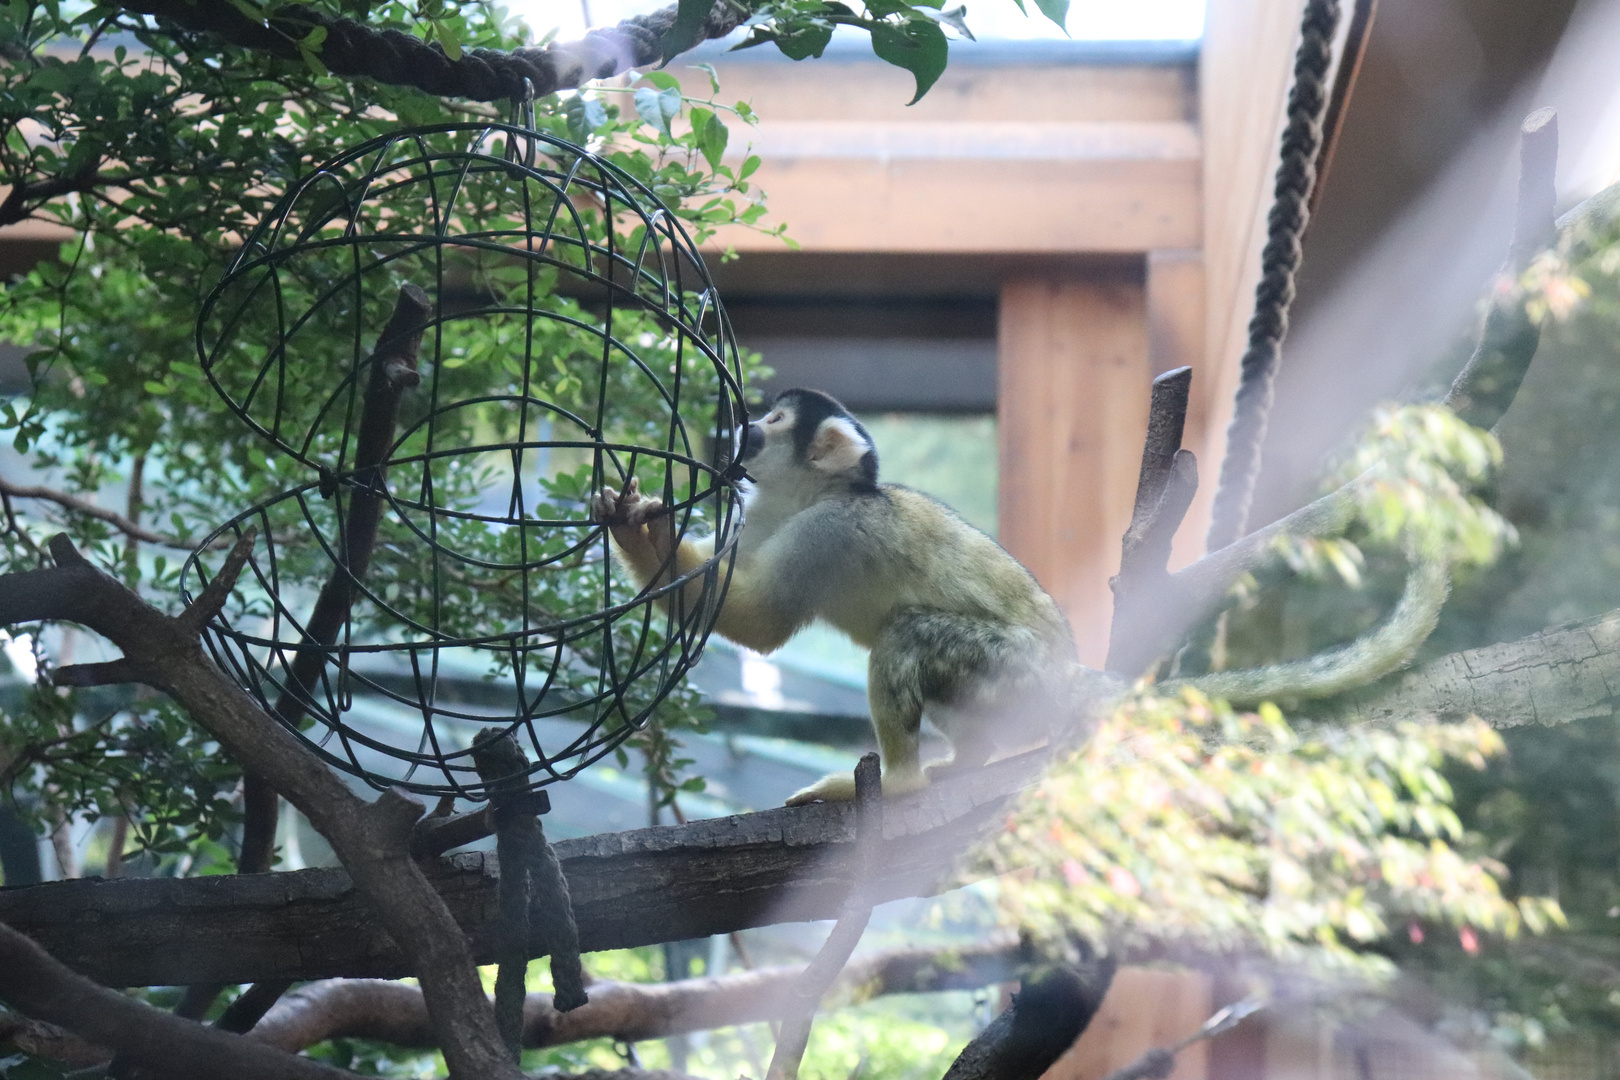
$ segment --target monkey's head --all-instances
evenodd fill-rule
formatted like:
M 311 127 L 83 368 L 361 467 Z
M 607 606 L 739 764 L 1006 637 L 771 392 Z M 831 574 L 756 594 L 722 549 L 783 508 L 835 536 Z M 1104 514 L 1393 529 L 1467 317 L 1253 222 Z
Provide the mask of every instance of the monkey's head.
M 858 491 L 876 491 L 879 459 L 869 434 L 854 416 L 831 396 L 817 390 L 791 389 L 779 393 L 764 416 L 748 425 L 740 457 L 747 465 L 749 474 L 762 484 L 805 476 L 806 472 L 822 482 L 845 482 Z

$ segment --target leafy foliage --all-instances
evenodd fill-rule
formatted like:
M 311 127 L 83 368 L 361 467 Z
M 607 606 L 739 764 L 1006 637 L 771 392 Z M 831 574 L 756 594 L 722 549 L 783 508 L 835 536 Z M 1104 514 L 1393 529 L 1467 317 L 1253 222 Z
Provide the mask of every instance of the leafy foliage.
M 1507 900 L 1498 889 L 1502 868 L 1470 850 L 1441 767 L 1451 762 L 1478 769 L 1502 748 L 1499 737 L 1479 720 L 1456 724 L 1404 723 L 1392 729 L 1295 730 L 1273 706 L 1242 714 L 1189 690 L 1180 700 L 1144 696 L 1103 719 L 1093 736 L 1027 795 L 985 854 L 985 868 L 1003 873 L 1034 866 L 1034 876 L 1004 878 L 1005 900 L 1015 920 L 1055 940 L 1073 937 L 1112 942 L 1129 951 L 1168 943 L 1216 952 L 1262 949 L 1278 957 L 1331 965 L 1378 966 L 1369 948 L 1407 925 L 1452 925 L 1512 936 L 1523 927 L 1539 930 L 1562 920 L 1556 903 L 1538 899 Z
M 489 113 L 406 90 L 340 82 L 308 65 L 271 60 L 119 10 L 11 3 L 0 14 L 0 183 L 12 187 L 0 218 L 33 217 L 70 226 L 80 239 L 0 294 L 0 340 L 28 343 L 32 390 L 0 407 L 0 425 L 27 462 L 63 490 L 94 500 L 123 496 L 118 510 L 186 549 L 238 510 L 306 482 L 309 474 L 230 416 L 194 361 L 196 312 L 234 250 L 289 183 L 342 150 L 405 124 L 441 123 Z M 155 853 L 226 834 L 234 770 L 158 698 L 138 697 L 100 711 L 91 696 L 40 689 L 6 701 L 0 773 L 30 809 L 130 817 L 136 844 Z M 759 226 L 765 210 L 749 178 L 759 161 L 721 162 L 732 124 L 753 122 L 747 104 L 685 99 L 669 75 L 654 72 L 645 79 L 536 103 L 537 127 L 584 144 L 650 188 L 700 242 L 724 225 Z M 44 503 L 8 505 L 0 570 L 33 568 L 47 533 L 66 526 L 91 556 L 162 607 L 177 606 L 177 559 L 119 535 L 104 522 Z M 524 29 L 486 5 L 387 4 L 371 9 L 369 24 L 425 34 L 446 45 L 508 48 L 524 43 Z M 507 379 L 512 328 L 493 319 L 473 329 L 439 374 L 467 394 Z M 419 570 L 383 537 L 367 582 L 404 610 L 427 603 Z M 533 344 L 556 359 L 543 393 L 566 405 L 583 396 L 578 347 L 564 328 Z M 287 580 L 315 585 L 327 571 L 308 521 L 285 521 Z M 501 471 L 487 456 L 446 463 L 434 478 L 452 498 L 472 498 Z M 465 591 L 450 610 L 470 626 L 499 622 L 524 601 L 507 590 Z M 558 460 L 544 480 L 546 498 L 577 516 L 591 478 L 578 462 Z M 554 577 L 533 603 L 567 605 L 601 587 L 599 559 Z M 658 363 L 667 343 L 650 317 L 620 311 L 610 330 Z M 488 258 L 460 268 L 488 294 L 521 297 L 536 283 L 512 280 L 512 269 Z M 469 408 L 453 436 L 488 443 L 509 435 L 510 416 Z M 640 417 L 657 407 L 649 389 L 617 389 L 626 441 L 640 438 Z M 682 689 L 659 714 L 670 731 L 703 721 L 695 694 Z M 681 785 L 678 741 L 665 732 L 656 753 L 655 784 Z M 465 539 L 476 550 L 499 557 L 514 538 L 487 531 Z M 286 279 L 318 291 L 327 268 L 311 262 Z M 562 299 L 583 326 L 599 317 L 576 301 Z M 58 630 L 35 637 L 57 652 Z M 252 614 L 252 590 L 238 596 Z
M 832 40 L 835 28 L 846 25 L 869 32 L 874 52 L 882 60 L 911 72 L 917 89 L 909 105 L 921 99 L 934 84 L 947 66 L 950 36 L 944 30 L 972 39 L 965 17 L 965 5 L 946 10 L 942 0 L 865 0 L 860 11 L 839 0 L 767 0 L 751 5 L 750 34 L 738 48 L 747 48 L 770 42 L 792 60 L 821 56 Z M 1040 11 L 1062 28 L 1066 19 L 1068 0 L 1037 0 Z M 696 5 L 701 0 L 683 0 L 683 15 L 686 3 Z

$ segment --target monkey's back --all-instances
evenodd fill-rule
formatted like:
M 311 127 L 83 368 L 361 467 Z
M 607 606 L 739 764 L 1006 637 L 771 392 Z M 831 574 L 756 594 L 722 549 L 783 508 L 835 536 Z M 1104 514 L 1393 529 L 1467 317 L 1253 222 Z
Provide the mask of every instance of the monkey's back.
M 929 496 L 899 485 L 883 484 L 874 492 L 841 494 L 818 504 L 826 541 L 843 548 L 849 558 L 841 571 L 856 578 L 857 589 L 830 590 L 816 613 L 868 647 L 896 612 L 910 608 L 942 611 L 1029 630 L 1046 648 L 1072 656 L 1073 647 L 1068 625 L 1056 603 L 1043 591 L 1030 572 L 987 535 Z

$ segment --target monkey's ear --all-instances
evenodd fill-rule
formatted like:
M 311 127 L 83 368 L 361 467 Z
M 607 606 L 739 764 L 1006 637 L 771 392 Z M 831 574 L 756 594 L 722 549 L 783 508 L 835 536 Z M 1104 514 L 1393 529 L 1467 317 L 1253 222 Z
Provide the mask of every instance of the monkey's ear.
M 829 417 L 821 422 L 807 449 L 807 460 L 812 468 L 830 475 L 840 475 L 858 470 L 861 461 L 871 448 L 854 423 L 844 417 Z

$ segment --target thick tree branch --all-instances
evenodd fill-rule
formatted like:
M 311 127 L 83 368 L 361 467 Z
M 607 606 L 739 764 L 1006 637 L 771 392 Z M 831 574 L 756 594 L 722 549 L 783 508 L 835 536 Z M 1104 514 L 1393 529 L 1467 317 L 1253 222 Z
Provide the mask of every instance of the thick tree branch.
M 0 1000 L 29 1017 L 66 1029 L 133 1062 L 161 1070 L 162 1075 L 180 1080 L 212 1080 L 223 1075 L 239 1080 L 339 1080 L 352 1074 L 190 1022 L 98 985 L 64 967 L 23 935 L 0 923 Z
M 106 1048 L 76 1035 L 57 1025 L 47 1023 L 6 1010 L 0 1010 L 0 1050 L 14 1048 L 28 1054 L 48 1059 L 72 1067 L 86 1067 L 103 1063 L 111 1059 L 111 1052 Z
M 1377 683 L 1331 704 L 1329 716 L 1346 723 L 1380 722 L 1425 715 L 1448 720 L 1476 714 L 1496 727 L 1559 723 L 1615 715 L 1620 709 L 1620 610 L 1590 620 L 1546 630 L 1518 641 L 1488 646 L 1448 655 Z
M 631 1042 L 783 1017 L 791 1006 L 794 987 L 804 968 L 786 966 L 657 984 L 599 981 L 589 984 L 591 1002 L 567 1013 L 557 1012 L 546 993 L 529 993 L 524 1003 L 523 1044 L 531 1049 L 602 1037 Z M 293 1053 L 330 1038 L 366 1038 L 412 1048 L 433 1047 L 436 1037 L 417 988 L 396 982 L 377 980 L 327 980 L 303 986 L 280 1001 L 251 1032 L 251 1038 Z M 829 994 L 837 1002 L 860 1001 L 887 994 L 978 988 L 1014 979 L 1022 950 L 1016 936 L 1005 934 L 985 942 L 957 948 L 899 949 L 854 958 L 835 982 Z
M 944 1080 L 1037 1080 L 1074 1043 L 1096 1014 L 1111 983 L 1114 970 L 1113 961 L 1103 961 L 1076 968 L 1061 965 L 1024 981 L 1023 991 L 1015 996 L 1013 1005 L 994 1020 L 980 1035 L 970 1042 L 945 1074 Z
M 0 891 L 0 919 L 23 931 L 76 971 L 113 986 L 349 977 L 397 978 L 412 973 L 410 959 L 377 920 L 348 872 L 334 868 L 259 875 L 64 881 Z M 582 950 L 594 951 L 700 937 L 785 922 L 836 918 L 854 880 L 854 808 L 847 803 L 814 805 L 561 841 L 554 845 L 570 886 Z M 1008 800 L 1035 778 L 1047 757 L 1036 751 L 942 780 L 920 793 L 887 801 L 879 872 L 870 885 L 875 901 L 933 894 L 949 884 L 952 866 L 977 837 L 1003 820 Z M 498 862 L 492 854 L 468 853 L 424 864 L 422 870 L 466 935 L 476 963 L 494 961 Z M 530 956 L 544 955 L 545 942 L 534 936 Z
M 257 706 L 247 694 L 212 663 L 189 625 L 158 611 L 81 556 L 64 535 L 50 542 L 57 567 L 0 576 L 0 624 L 40 621 L 71 621 L 97 632 L 119 647 L 147 684 L 166 691 L 244 767 L 259 773 L 292 801 L 331 844 L 385 928 L 400 945 L 423 984 L 429 1007 L 446 1034 L 445 1053 L 453 1076 L 487 1078 L 516 1077 L 516 1069 L 501 1052 L 491 1012 L 472 965 L 470 951 L 447 907 L 408 854 L 411 830 L 424 807 L 394 791 L 368 804 L 355 795 L 285 728 Z
M 1232 585 L 1244 575 L 1261 569 L 1273 562 L 1275 539 L 1283 535 L 1305 538 L 1335 535 L 1355 518 L 1355 485 L 1367 482 L 1358 478 L 1268 526 L 1248 534 L 1171 575 L 1168 595 L 1174 599 L 1150 639 L 1141 647 L 1153 656 L 1169 651 L 1188 628 L 1219 610 Z M 1558 242 L 1561 237 L 1574 237 L 1620 215 L 1620 183 L 1589 198 L 1556 222 L 1556 232 L 1545 227 L 1551 212 L 1549 196 L 1556 142 L 1556 119 L 1543 110 L 1526 119 L 1522 135 L 1520 203 L 1510 262 Z M 1489 355 L 1495 359 L 1466 368 L 1446 400 L 1476 423 L 1494 424 L 1509 407 L 1536 349 L 1536 339 L 1511 334 L 1487 320 L 1476 359 Z

